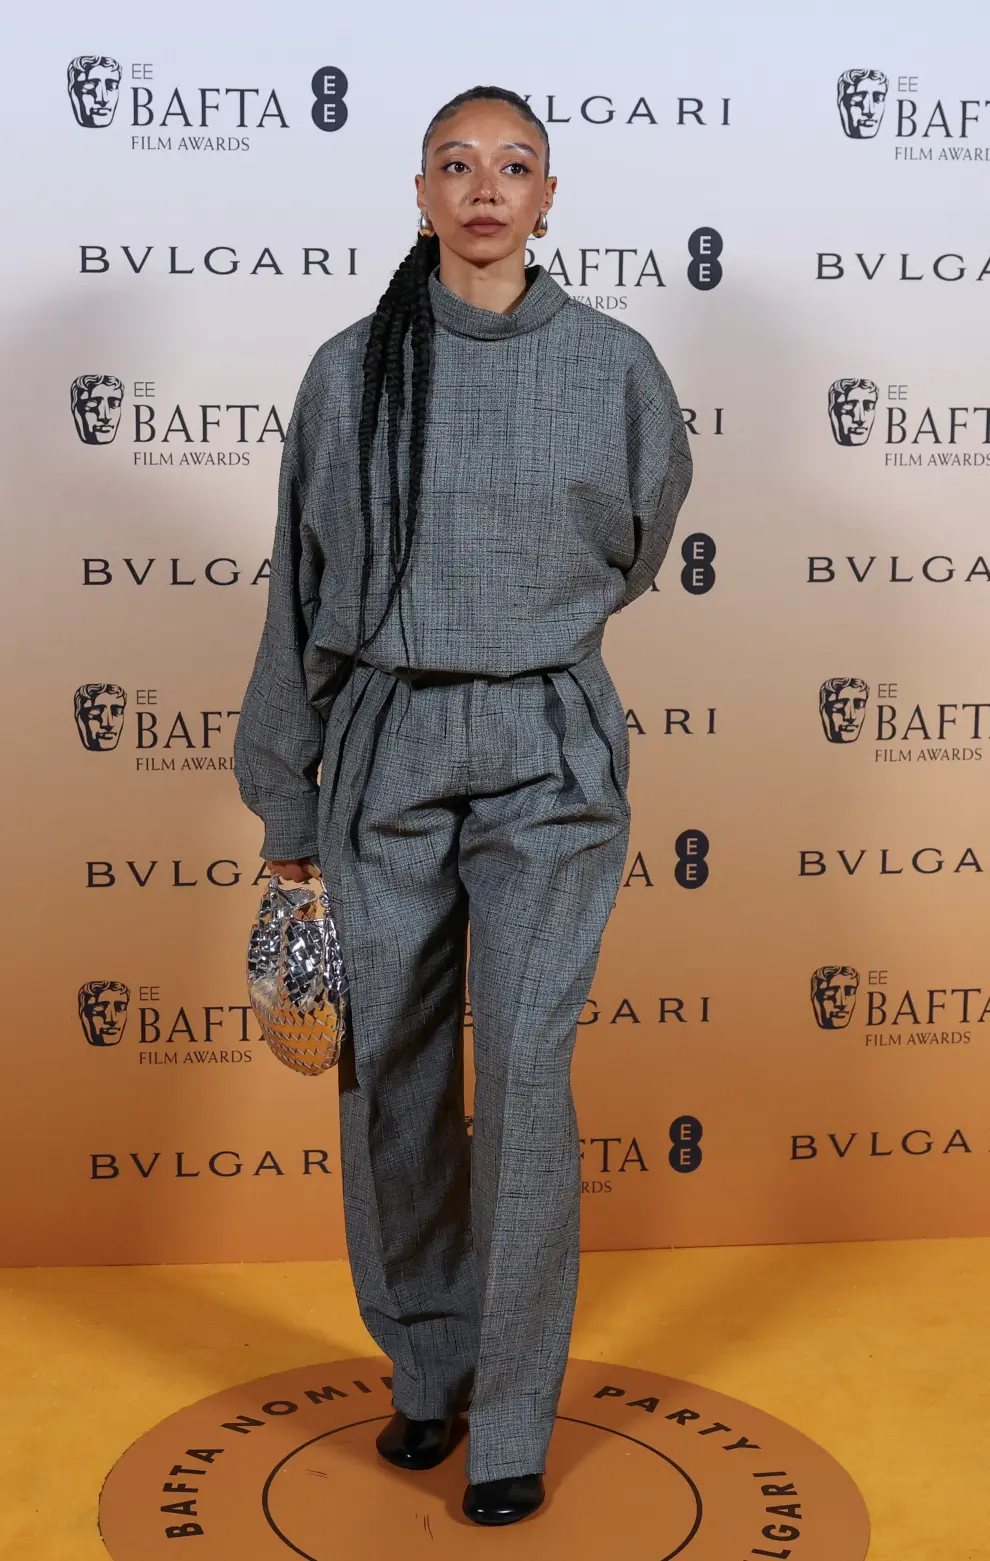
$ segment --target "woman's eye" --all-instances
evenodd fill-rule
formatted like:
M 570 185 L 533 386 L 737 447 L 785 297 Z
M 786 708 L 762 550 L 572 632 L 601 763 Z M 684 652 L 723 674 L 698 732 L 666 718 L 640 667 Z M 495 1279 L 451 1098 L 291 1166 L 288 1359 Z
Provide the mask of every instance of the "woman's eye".
M 528 166 L 522 163 L 517 162 L 508 165 L 509 170 L 516 169 L 527 175 L 530 171 Z
M 449 171 L 451 170 L 462 171 L 466 169 L 467 165 L 459 160 L 455 160 L 447 164 L 443 165 L 443 171 Z

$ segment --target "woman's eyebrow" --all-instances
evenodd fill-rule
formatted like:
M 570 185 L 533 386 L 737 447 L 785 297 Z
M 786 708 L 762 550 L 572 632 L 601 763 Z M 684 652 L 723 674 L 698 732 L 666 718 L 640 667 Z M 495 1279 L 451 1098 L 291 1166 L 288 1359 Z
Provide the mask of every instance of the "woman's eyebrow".
M 439 155 L 454 149 L 468 148 L 475 147 L 477 142 L 459 141 L 449 141 L 441 144 L 433 149 L 433 156 Z M 535 158 L 538 154 L 534 148 L 527 143 L 515 143 L 505 142 L 499 144 L 502 149 L 520 150 L 528 153 Z

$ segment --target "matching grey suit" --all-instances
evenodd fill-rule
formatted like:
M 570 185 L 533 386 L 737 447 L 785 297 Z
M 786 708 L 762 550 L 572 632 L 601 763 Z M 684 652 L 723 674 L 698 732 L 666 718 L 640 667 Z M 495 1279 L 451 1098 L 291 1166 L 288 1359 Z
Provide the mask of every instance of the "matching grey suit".
M 592 982 L 602 932 L 619 888 L 628 840 L 629 738 L 622 706 L 599 652 L 607 617 L 650 587 L 692 477 L 686 434 L 670 381 L 646 340 L 632 329 L 573 300 L 538 266 L 520 306 L 507 316 L 476 308 L 430 277 L 436 327 L 419 524 L 401 597 L 351 678 L 343 676 L 356 635 L 362 544 L 356 441 L 367 318 L 329 340 L 316 353 L 300 390 L 284 449 L 267 619 L 239 723 L 234 764 L 243 799 L 264 821 L 263 857 L 320 860 L 351 981 L 353 1044 L 339 1065 L 343 1191 L 348 1250 L 362 1318 L 394 1366 L 393 1404 L 415 1418 L 433 1418 L 458 1405 L 469 1412 L 468 1480 L 477 1482 L 543 1471 L 567 1356 L 578 1274 L 580 1167 L 570 1068 L 578 1020 Z M 371 456 L 375 539 L 369 623 L 379 622 L 388 586 L 388 480 L 383 428 Z M 462 1024 L 466 989 L 470 998 L 476 1081 L 472 1135 L 465 1126 Z

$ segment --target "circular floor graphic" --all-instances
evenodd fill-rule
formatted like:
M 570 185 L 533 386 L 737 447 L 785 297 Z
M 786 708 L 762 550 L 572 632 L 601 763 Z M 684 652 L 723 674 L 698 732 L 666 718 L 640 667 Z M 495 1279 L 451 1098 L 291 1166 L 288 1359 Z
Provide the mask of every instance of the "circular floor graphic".
M 201 1561 L 342 1561 L 374 1561 L 391 1556 L 456 1561 L 491 1553 L 521 1558 L 641 1556 L 660 1561 L 864 1561 L 870 1526 L 863 1500 L 849 1476 L 826 1452 L 788 1425 L 741 1402 L 688 1383 L 612 1364 L 570 1359 L 546 1466 L 544 1506 L 530 1518 L 497 1531 L 501 1538 L 464 1517 L 466 1433 L 442 1465 L 427 1472 L 398 1471 L 378 1457 L 374 1438 L 391 1414 L 389 1362 L 376 1357 L 333 1362 L 280 1373 L 245 1383 L 184 1408 L 143 1435 L 120 1458 L 104 1482 L 99 1511 L 100 1531 L 113 1561 L 149 1561 L 188 1553 L 176 1540 L 196 1539 L 187 1551 Z

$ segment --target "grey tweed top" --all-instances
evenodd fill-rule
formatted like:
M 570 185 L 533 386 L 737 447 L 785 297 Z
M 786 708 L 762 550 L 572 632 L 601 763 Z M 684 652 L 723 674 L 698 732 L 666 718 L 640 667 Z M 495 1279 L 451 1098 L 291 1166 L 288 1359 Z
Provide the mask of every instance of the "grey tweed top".
M 599 647 L 607 618 L 649 588 L 665 556 L 675 520 L 691 481 L 691 459 L 684 424 L 671 383 L 650 344 L 636 330 L 569 297 L 543 267 L 531 267 L 526 295 L 509 315 L 467 303 L 432 275 L 429 284 L 435 329 L 419 513 L 408 572 L 386 624 L 361 658 L 389 670 L 399 666 L 507 675 L 544 666 L 569 666 Z M 333 681 L 356 640 L 363 541 L 356 446 L 369 315 L 325 342 L 315 354 L 298 393 L 283 452 L 266 623 L 239 720 L 234 759 L 242 799 L 267 826 L 261 855 L 275 860 L 317 855 L 317 775 Z M 389 585 L 388 475 L 383 414 L 371 455 L 374 555 L 366 632 L 380 621 Z M 400 448 L 400 488 L 406 493 L 406 450 Z

